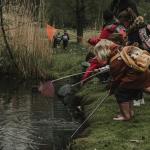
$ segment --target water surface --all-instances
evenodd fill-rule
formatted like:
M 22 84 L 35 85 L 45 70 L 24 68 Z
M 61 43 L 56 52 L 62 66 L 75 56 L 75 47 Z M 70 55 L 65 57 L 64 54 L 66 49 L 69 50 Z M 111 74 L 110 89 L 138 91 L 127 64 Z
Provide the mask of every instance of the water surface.
M 68 110 L 62 103 L 62 102 L 55 97 L 54 99 L 42 97 L 40 94 L 31 92 L 32 83 L 28 84 L 24 83 L 19 84 L 15 81 L 9 80 L 0 80 L 0 150 L 64 150 L 68 140 L 73 131 L 79 126 L 72 118 L 69 114 Z

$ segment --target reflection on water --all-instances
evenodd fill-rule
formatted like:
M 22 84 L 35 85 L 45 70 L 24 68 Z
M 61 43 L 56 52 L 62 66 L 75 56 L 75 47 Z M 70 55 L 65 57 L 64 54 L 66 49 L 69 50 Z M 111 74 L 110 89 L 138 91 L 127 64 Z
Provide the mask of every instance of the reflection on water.
M 68 139 L 75 128 L 77 128 L 78 124 L 72 121 L 72 119 L 64 105 L 60 101 L 56 99 L 45 98 L 37 94 L 33 94 L 30 90 L 30 86 L 24 85 L 20 85 L 19 90 L 14 90 L 15 83 L 8 81 L 0 81 L 1 85 L 0 86 L 0 150 L 64 150 Z

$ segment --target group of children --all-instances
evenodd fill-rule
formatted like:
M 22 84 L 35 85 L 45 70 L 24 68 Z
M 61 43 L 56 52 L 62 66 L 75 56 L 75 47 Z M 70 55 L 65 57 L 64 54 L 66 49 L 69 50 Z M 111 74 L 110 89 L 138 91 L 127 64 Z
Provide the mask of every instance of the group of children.
M 59 31 L 53 38 L 53 48 L 58 48 L 56 47 L 60 46 L 61 42 L 62 42 L 64 50 L 65 49 L 66 49 L 68 45 L 69 41 L 69 35 L 66 30 L 64 30 L 64 34 L 62 36 Z
M 88 54 L 88 59 L 85 59 L 89 62 L 89 66 L 86 71 L 82 78 L 82 86 L 86 78 L 90 77 L 91 72 L 107 65 L 111 66 L 110 67 L 110 71 L 109 73 L 111 78 L 110 85 L 110 95 L 114 94 L 118 103 L 120 111 L 120 113 L 112 119 L 122 121 L 129 120 L 134 116 L 133 107 L 133 100 L 138 100 L 143 98 L 143 91 L 150 93 L 150 72 L 149 68 L 150 62 L 150 25 L 147 25 L 144 21 L 144 17 L 140 16 L 137 10 L 135 2 L 131 0 L 114 0 L 109 10 L 104 11 L 103 18 L 105 23 L 103 27 L 100 32 L 99 36 L 90 38 L 88 41 L 88 43 L 94 46 L 93 51 Z

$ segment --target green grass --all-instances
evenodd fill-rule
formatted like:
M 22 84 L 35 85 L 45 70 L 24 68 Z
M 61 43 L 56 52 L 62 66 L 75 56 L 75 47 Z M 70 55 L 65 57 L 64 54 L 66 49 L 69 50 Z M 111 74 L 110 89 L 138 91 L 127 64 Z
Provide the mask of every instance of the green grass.
M 135 116 L 133 120 L 129 122 L 116 122 L 111 119 L 119 112 L 118 106 L 116 102 L 114 97 L 110 97 L 103 103 L 102 107 L 97 110 L 92 119 L 90 119 L 88 123 L 89 125 L 82 133 L 78 138 L 74 140 L 72 147 L 73 150 L 150 150 L 150 124 L 149 126 L 150 120 L 150 103 L 149 101 L 150 97 L 147 95 L 145 95 L 146 105 L 142 105 L 141 107 L 135 109 Z M 85 50 L 80 46 L 74 45 L 76 44 L 71 44 L 66 51 L 62 51 L 62 49 L 56 49 L 52 62 L 53 62 L 50 70 L 51 74 L 55 74 L 55 77 L 60 77 L 69 74 L 79 72 L 81 71 L 81 63 L 85 57 L 86 50 Z M 81 102 L 84 107 L 84 111 L 86 116 L 94 109 L 97 104 L 97 98 L 104 97 L 107 92 L 104 85 L 101 84 L 96 78 L 86 84 L 81 89 L 77 94 L 78 96 L 82 97 L 82 102 Z
M 150 108 L 149 110 L 150 105 L 149 96 L 145 95 L 146 103 L 147 104 L 135 109 L 135 116 L 133 120 L 129 122 L 116 122 L 111 119 L 119 112 L 117 104 L 114 97 L 110 97 L 103 103 L 102 107 L 97 110 L 92 119 L 89 120 L 89 125 L 79 137 L 74 141 L 75 143 L 72 147 L 73 150 L 150 150 L 150 116 Z M 96 102 L 99 97 L 103 97 L 107 93 L 104 89 L 105 87 L 101 85 L 100 84 L 97 80 L 89 82 L 87 85 L 86 84 L 78 94 L 79 96 L 83 97 L 82 102 L 84 106 L 84 110 L 86 115 L 88 115 L 95 107 L 97 103 Z
M 61 48 L 55 49 L 54 52 L 52 59 L 52 64 L 49 70 L 49 74 L 55 78 L 57 78 L 70 74 L 81 72 L 81 62 L 83 62 L 85 58 L 85 55 L 86 51 L 82 46 L 72 43 L 70 43 L 68 48 L 65 50 Z

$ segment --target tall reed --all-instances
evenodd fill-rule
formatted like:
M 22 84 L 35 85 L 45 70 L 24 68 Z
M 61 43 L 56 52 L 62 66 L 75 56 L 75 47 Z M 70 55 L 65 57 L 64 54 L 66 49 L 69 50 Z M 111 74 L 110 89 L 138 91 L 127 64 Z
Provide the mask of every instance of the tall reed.
M 46 22 L 44 16 L 44 5 L 45 7 L 44 1 L 40 0 L 40 4 L 38 6 L 34 1 L 34 0 L 32 2 L 28 0 L 11 0 L 6 4 L 4 8 L 3 7 L 4 12 L 5 30 L 7 34 L 7 38 L 12 50 L 14 58 L 18 66 L 19 70 L 24 77 L 29 77 L 33 76 L 40 77 L 45 77 L 49 74 L 47 72 L 51 63 L 51 59 L 53 51 L 50 47 L 50 44 L 47 37 L 45 28 L 46 26 Z

